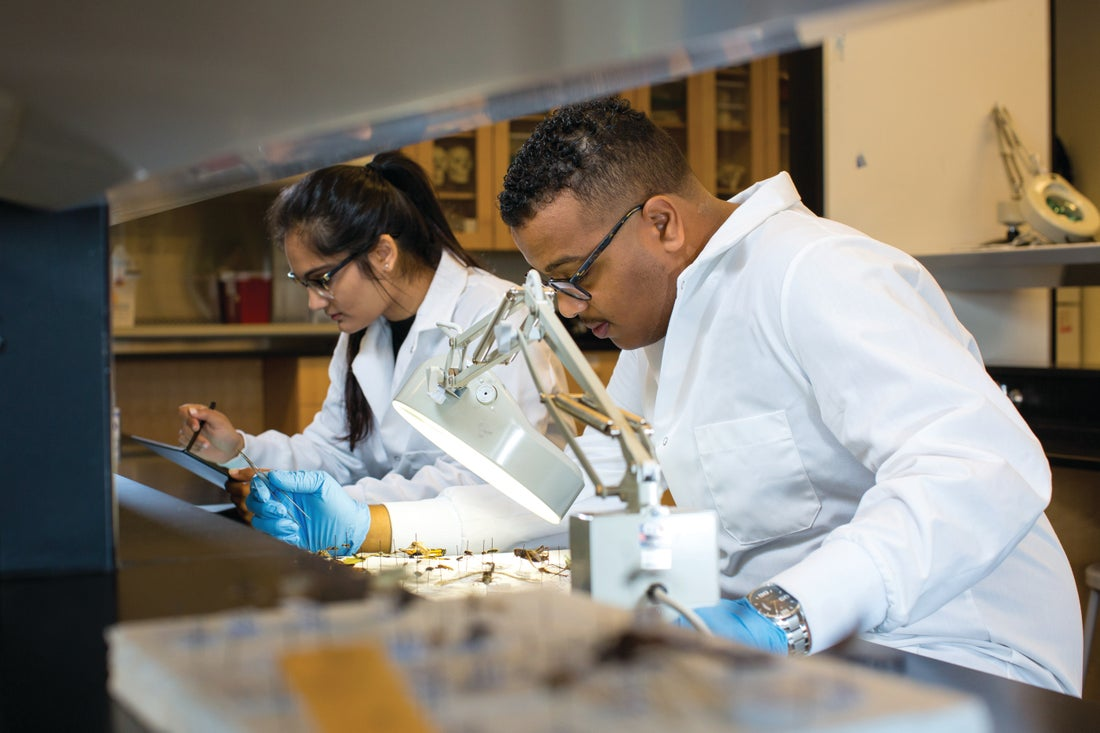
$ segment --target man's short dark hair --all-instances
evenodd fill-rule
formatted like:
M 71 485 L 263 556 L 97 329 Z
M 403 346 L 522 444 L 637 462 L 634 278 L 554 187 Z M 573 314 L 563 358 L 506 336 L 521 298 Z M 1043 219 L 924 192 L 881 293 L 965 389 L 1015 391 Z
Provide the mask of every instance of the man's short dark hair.
M 597 214 L 609 209 L 615 211 L 639 203 L 656 194 L 679 192 L 691 173 L 683 154 L 669 135 L 621 97 L 609 97 L 561 107 L 540 122 L 516 155 L 505 176 L 499 203 L 502 220 L 510 227 L 522 226 L 565 191 L 569 191 L 587 211 Z

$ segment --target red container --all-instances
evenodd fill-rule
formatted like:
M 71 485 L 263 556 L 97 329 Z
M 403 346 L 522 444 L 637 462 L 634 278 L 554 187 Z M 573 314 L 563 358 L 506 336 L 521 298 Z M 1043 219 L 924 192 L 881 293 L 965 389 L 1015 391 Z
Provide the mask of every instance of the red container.
M 271 273 L 255 272 L 223 272 L 219 279 L 219 292 L 222 322 L 229 323 L 270 323 L 271 313 Z

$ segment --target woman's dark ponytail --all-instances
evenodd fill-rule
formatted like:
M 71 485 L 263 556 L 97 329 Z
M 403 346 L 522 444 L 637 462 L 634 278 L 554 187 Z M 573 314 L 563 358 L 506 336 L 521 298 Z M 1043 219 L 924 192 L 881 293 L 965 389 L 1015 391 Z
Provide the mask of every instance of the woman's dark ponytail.
M 313 250 L 324 257 L 346 257 L 354 253 L 359 255 L 358 268 L 368 277 L 376 277 L 365 258 L 385 233 L 391 236 L 401 252 L 400 265 L 407 272 L 416 268 L 437 269 L 444 249 L 466 266 L 478 266 L 476 259 L 463 249 L 447 222 L 430 180 L 422 168 L 399 151 L 378 154 L 367 166 L 336 165 L 312 172 L 282 191 L 268 212 L 268 227 L 273 240 L 282 247 L 288 235 L 294 234 Z M 349 335 L 344 400 L 348 431 L 345 437 L 351 450 L 371 433 L 374 423 L 372 411 L 351 369 L 365 335 L 366 329 Z
M 388 152 L 377 155 L 366 167 L 373 169 L 398 191 L 402 193 L 421 217 L 428 230 L 428 235 L 423 252 L 425 260 L 437 267 L 442 249 L 447 249 L 466 266 L 478 266 L 476 259 L 461 246 L 447 221 L 430 180 L 422 168 L 401 153 Z

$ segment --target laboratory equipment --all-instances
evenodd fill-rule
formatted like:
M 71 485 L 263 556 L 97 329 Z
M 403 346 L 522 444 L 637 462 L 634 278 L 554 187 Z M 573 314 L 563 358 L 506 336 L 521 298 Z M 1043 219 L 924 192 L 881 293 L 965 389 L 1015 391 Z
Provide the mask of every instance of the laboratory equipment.
M 650 441 L 651 428 L 641 417 L 624 412 L 615 404 L 555 313 L 555 290 L 542 284 L 536 271 L 529 271 L 523 287 L 509 290 L 496 311 L 463 332 L 454 324 L 440 324 L 449 337 L 450 349 L 447 355 L 431 360 L 406 383 L 393 402 L 396 410 L 433 442 L 511 498 L 551 522 L 563 518 L 584 485 L 574 463 L 532 427 L 490 370 L 521 353 L 530 365 L 530 344 L 544 340 L 583 390 L 579 395 L 549 391 L 533 368 L 532 375 L 547 410 L 562 432 L 599 496 L 618 496 L 626 506 L 622 510 L 573 515 L 569 525 L 573 588 L 620 607 L 631 607 L 651 596 L 646 592 L 656 584 L 686 607 L 710 606 L 718 601 L 717 518 L 713 511 L 689 512 L 662 506 L 663 478 Z M 626 466 L 618 485 L 605 485 L 573 435 L 575 419 L 619 443 Z
M 1075 188 L 1062 175 L 1043 169 L 1038 157 L 1029 152 L 1020 140 L 1009 112 L 1004 106 L 995 105 L 992 112 L 996 125 L 1001 156 L 1011 190 L 1011 200 L 998 203 L 998 220 L 1008 227 L 1008 243 L 1015 245 L 1025 245 L 1051 243 L 1065 243 L 1091 240 L 1100 227 L 1100 214 L 1092 202 Z

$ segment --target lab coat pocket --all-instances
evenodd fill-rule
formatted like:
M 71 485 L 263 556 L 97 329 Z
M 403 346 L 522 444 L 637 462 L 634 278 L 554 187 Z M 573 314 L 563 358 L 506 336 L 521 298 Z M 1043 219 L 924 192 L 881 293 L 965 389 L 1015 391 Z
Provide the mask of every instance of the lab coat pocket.
M 779 411 L 752 417 L 702 425 L 694 428 L 703 473 L 724 531 L 743 544 L 759 543 L 805 529 L 812 525 L 821 508 L 821 502 L 805 471 L 785 413 Z

